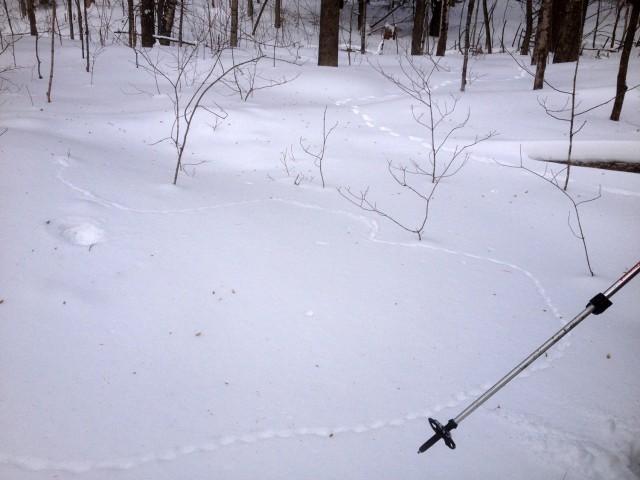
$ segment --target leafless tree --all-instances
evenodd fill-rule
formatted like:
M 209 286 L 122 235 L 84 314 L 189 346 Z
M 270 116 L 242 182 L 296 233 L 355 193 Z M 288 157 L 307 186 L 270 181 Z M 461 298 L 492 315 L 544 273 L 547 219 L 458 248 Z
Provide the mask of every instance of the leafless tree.
M 632 9 L 629 22 L 626 30 L 617 78 L 616 96 L 610 119 L 617 122 L 620 119 L 624 98 L 628 88 L 626 82 L 627 73 L 629 60 L 640 15 L 640 0 L 631 0 Z
M 300 146 L 305 153 L 314 159 L 314 164 L 319 170 L 322 186 L 325 189 L 325 180 L 323 167 L 323 163 L 327 146 L 327 141 L 332 132 L 337 128 L 339 122 L 336 122 L 327 130 L 326 118 L 327 106 L 325 106 L 323 114 L 323 127 L 321 144 L 317 149 L 313 149 L 311 145 L 305 143 L 305 139 L 301 137 L 299 140 Z
M 173 120 L 170 135 L 167 139 L 173 144 L 176 152 L 176 165 L 173 177 L 173 185 L 177 183 L 179 174 L 183 169 L 183 157 L 189 136 L 197 113 L 202 110 L 212 115 L 217 121 L 226 118 L 227 114 L 223 108 L 215 102 L 209 103 L 205 101 L 208 94 L 217 86 L 223 85 L 224 81 L 229 74 L 248 65 L 258 62 L 263 57 L 259 55 L 253 56 L 246 60 L 229 64 L 224 59 L 222 49 L 217 52 L 209 62 L 208 67 L 203 71 L 195 66 L 198 56 L 199 47 L 195 45 L 177 49 L 171 53 L 168 61 L 158 52 L 153 56 L 149 51 L 144 49 L 138 50 L 138 54 L 143 60 L 142 68 L 152 74 L 156 80 L 159 89 L 163 86 L 171 101 L 173 108 Z M 190 84 L 189 89 L 185 88 L 185 83 Z
M 441 0 L 440 4 L 441 6 L 441 12 L 439 32 L 439 36 L 437 45 L 436 50 L 436 56 L 444 56 L 446 51 L 447 43 L 447 39 L 449 24 L 449 0 Z
M 319 39 L 318 66 L 338 66 L 339 21 L 340 17 L 339 0 L 321 0 L 320 30 Z
M 542 4 L 540 8 L 538 24 L 536 35 L 536 44 L 534 52 L 534 62 L 536 66 L 536 71 L 533 89 L 535 90 L 542 89 L 544 84 L 544 79 L 548 58 L 550 39 L 552 5 L 552 0 L 542 0 Z
M 578 126 L 576 126 L 576 86 L 578 74 L 580 57 L 578 55 L 575 65 L 572 82 L 572 87 L 570 91 L 564 92 L 569 98 L 561 108 L 556 108 L 552 107 L 548 104 L 547 99 L 538 99 L 539 103 L 544 109 L 546 114 L 557 120 L 568 123 L 569 127 L 569 141 L 566 164 L 566 172 L 563 190 L 567 190 L 569 181 L 570 171 L 572 163 L 572 154 L 574 137 L 584 128 L 586 121 L 584 121 Z
M 467 15 L 465 27 L 464 41 L 463 60 L 463 65 L 461 79 L 461 91 L 464 92 L 466 88 L 467 80 L 467 75 L 468 61 L 470 42 L 470 31 L 471 23 L 474 7 L 475 0 L 469 0 L 467 7 Z M 485 5 L 486 8 L 486 2 Z
M 554 106 L 550 104 L 548 98 L 538 98 L 538 102 L 542 107 L 547 115 L 559 121 L 566 123 L 569 128 L 568 134 L 569 140 L 567 154 L 564 185 L 562 189 L 567 190 L 569 182 L 570 172 L 572 164 L 572 156 L 574 140 L 575 136 L 583 129 L 587 122 L 587 120 L 579 121 L 580 117 L 590 112 L 615 101 L 616 97 L 610 98 L 602 102 L 584 109 L 579 109 L 579 103 L 577 100 L 577 82 L 580 60 L 580 56 L 575 64 L 570 91 L 561 89 L 547 81 L 543 79 L 543 84 L 547 86 L 553 91 L 562 95 L 565 99 L 563 103 L 559 106 Z M 520 62 L 509 52 L 511 57 L 525 72 L 534 77 L 537 75 L 530 71 L 525 65 Z M 640 83 L 628 89 L 633 90 L 640 87 Z
M 36 19 L 35 13 L 34 0 L 26 0 L 27 14 L 29 20 L 30 30 L 30 34 L 33 36 L 37 36 L 38 34 Z
M 493 132 L 459 143 L 453 141 L 453 136 L 465 129 L 470 117 L 470 110 L 462 120 L 454 121 L 454 113 L 458 104 L 458 98 L 452 97 L 445 101 L 436 100 L 430 83 L 432 75 L 439 68 L 438 63 L 434 61 L 427 67 L 418 63 L 416 57 L 406 56 L 406 61 L 400 63 L 401 76 L 394 76 L 378 68 L 379 72 L 418 104 L 411 107 L 411 112 L 415 121 L 426 130 L 430 141 L 428 160 L 424 162 L 413 161 L 410 166 L 392 161 L 388 161 L 388 172 L 395 182 L 418 199 L 421 205 L 421 213 L 415 222 L 409 223 L 398 218 L 369 198 L 369 186 L 357 193 L 349 187 L 338 189 L 339 193 L 346 199 L 363 210 L 371 212 L 386 218 L 401 228 L 416 235 L 420 241 L 425 231 L 435 193 L 444 180 L 456 174 L 466 163 L 472 147 L 494 136 Z
M 525 20 L 526 24 L 524 36 L 522 42 L 520 53 L 522 55 L 528 55 L 529 51 L 532 33 L 533 27 L 533 0 L 526 0 L 526 5 Z
M 498 163 L 504 167 L 521 169 L 553 186 L 555 190 L 559 191 L 569 202 L 571 206 L 567 221 L 570 230 L 575 237 L 580 240 L 582 245 L 588 270 L 591 276 L 594 276 L 589 255 L 585 233 L 580 215 L 579 207 L 587 203 L 595 201 L 601 197 L 601 188 L 598 189 L 598 193 L 590 198 L 582 200 L 578 200 L 558 184 L 559 172 L 554 172 L 546 165 L 543 173 L 538 172 L 525 166 L 523 162 L 522 153 L 520 148 L 520 163 L 517 165 L 513 165 Z M 575 224 L 572 224 L 572 213 L 575 220 Z
M 51 95 L 54 72 L 54 65 L 55 43 L 55 35 L 56 13 L 56 0 L 52 0 L 51 7 L 51 34 L 50 65 L 50 71 L 49 76 L 47 93 L 46 94 L 48 103 L 51 103 Z

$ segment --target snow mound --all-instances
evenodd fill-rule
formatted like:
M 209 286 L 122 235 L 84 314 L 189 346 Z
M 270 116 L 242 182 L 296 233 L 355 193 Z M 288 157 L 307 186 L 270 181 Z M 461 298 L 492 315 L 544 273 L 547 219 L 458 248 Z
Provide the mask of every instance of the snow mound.
M 67 220 L 59 223 L 58 230 L 61 237 L 71 244 L 81 246 L 90 246 L 105 241 L 105 232 L 95 221 L 84 219 L 67 219 Z

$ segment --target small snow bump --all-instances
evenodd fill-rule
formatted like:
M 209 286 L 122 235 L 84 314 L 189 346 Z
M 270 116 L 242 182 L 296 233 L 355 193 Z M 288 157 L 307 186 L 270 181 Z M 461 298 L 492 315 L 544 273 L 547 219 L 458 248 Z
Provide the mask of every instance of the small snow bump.
M 70 218 L 55 222 L 47 221 L 46 224 L 56 223 L 59 235 L 69 243 L 73 245 L 84 246 L 92 246 L 105 240 L 105 233 L 103 229 L 96 224 L 98 223 L 91 219 Z

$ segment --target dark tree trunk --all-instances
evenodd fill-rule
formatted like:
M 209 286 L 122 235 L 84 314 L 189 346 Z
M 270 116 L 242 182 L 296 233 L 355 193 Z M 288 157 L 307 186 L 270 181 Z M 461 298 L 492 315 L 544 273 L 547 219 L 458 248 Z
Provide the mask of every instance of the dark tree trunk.
M 29 20 L 30 29 L 30 33 L 33 37 L 38 35 L 36 19 L 35 14 L 34 0 L 26 0 L 27 12 L 27 16 Z
M 429 35 L 433 37 L 438 37 L 440 33 L 440 28 L 442 0 L 431 0 L 432 14 L 431 19 L 429 25 Z
M 492 43 L 491 32 L 490 19 L 489 12 L 487 4 L 487 0 L 482 0 L 483 13 L 485 29 L 486 34 L 485 37 L 485 47 L 487 55 L 492 53 Z
M 411 55 L 423 55 L 423 43 L 424 29 L 426 9 L 425 0 L 415 0 L 415 13 L 412 34 Z
M 559 63 L 572 62 L 577 60 L 580 52 L 582 38 L 583 0 L 566 0 L 565 6 L 565 10 L 562 16 L 564 20 L 560 31 L 557 40 L 553 63 Z
M 444 56 L 446 51 L 447 43 L 447 39 L 449 20 L 448 21 L 449 13 L 449 4 L 448 0 L 442 0 L 441 3 L 440 34 L 439 36 L 436 51 L 436 56 Z
M 319 41 L 318 66 L 338 66 L 339 23 L 339 0 L 321 0 L 320 26 Z
M 600 25 L 601 5 L 601 0 L 597 0 L 596 22 L 595 25 L 593 32 L 592 43 L 592 47 L 594 50 L 596 46 L 596 42 Z M 583 22 L 583 32 L 584 30 L 584 20 Z M 586 12 L 586 7 L 585 10 Z
M 134 5 L 133 0 L 127 0 L 128 9 L 129 37 L 129 46 L 133 49 L 136 45 L 136 37 L 135 20 Z
M 366 54 L 366 30 L 367 8 L 367 4 L 366 0 L 359 0 L 360 3 L 359 8 L 359 14 L 358 18 L 359 20 L 359 24 L 361 44 L 361 49 L 360 47 L 361 54 Z
M 180 16 L 178 30 L 178 44 L 181 48 L 183 39 L 183 34 L 184 14 L 185 0 L 181 0 L 180 3 Z
M 238 0 L 231 0 L 231 20 L 230 43 L 230 47 L 238 47 Z
M 540 15 L 537 36 L 537 44 L 535 49 L 536 63 L 536 70 L 533 89 L 535 90 L 544 88 L 544 78 L 549 50 L 551 19 L 553 0 L 543 0 L 539 15 Z
M 467 78 L 468 55 L 470 44 L 470 35 L 471 21 L 472 19 L 475 0 L 469 0 L 467 8 L 467 15 L 465 27 L 464 42 L 464 56 L 462 72 L 461 87 L 461 91 L 464 92 L 466 88 Z
M 618 3 L 616 9 L 616 14 L 612 32 L 611 39 L 610 48 L 614 48 L 616 33 L 617 29 L 624 0 L 618 0 Z
M 54 65 L 55 43 L 55 27 L 57 19 L 56 16 L 57 5 L 55 0 L 52 1 L 51 8 L 52 12 L 51 16 L 52 20 L 51 29 L 51 47 L 50 66 L 50 70 L 48 84 L 48 88 L 46 94 L 48 103 L 51 103 L 51 97 L 52 85 L 54 74 Z
M 163 0 L 163 10 L 161 27 L 158 30 L 159 35 L 164 36 L 171 37 L 172 33 L 173 26 L 175 21 L 175 13 L 177 4 L 177 0 Z M 159 42 L 162 45 L 170 45 L 170 41 L 165 39 L 160 39 Z
M 25 18 L 27 16 L 27 12 L 26 1 L 24 0 L 18 0 L 21 18 Z
M 69 27 L 70 39 L 74 41 L 74 32 L 73 15 L 72 0 L 67 0 L 67 9 L 69 20 Z
M 81 7 L 80 0 L 75 0 L 76 7 L 77 11 L 78 21 L 78 29 L 81 45 L 81 50 L 82 58 L 85 59 L 85 42 L 84 38 L 83 17 Z
M 141 0 L 141 10 L 140 14 L 141 22 L 141 46 L 144 48 L 152 48 L 155 42 L 154 36 L 155 32 L 154 11 L 154 0 Z
M 624 99 L 627 89 L 626 80 L 628 65 L 640 15 L 640 0 L 633 0 L 630 18 L 625 36 L 617 79 L 617 85 L 616 96 L 610 119 L 614 121 L 619 121 L 622 109 Z
M 156 26 L 157 34 L 161 36 L 165 36 L 164 29 L 164 22 L 165 4 L 165 0 L 157 0 L 156 5 Z M 158 42 L 163 45 L 169 45 L 168 41 L 165 43 L 161 40 Z
M 253 19 L 254 15 L 254 7 L 253 0 L 247 0 L 247 13 L 249 17 Z
M 276 0 L 275 7 L 274 5 L 273 12 L 273 26 L 276 28 L 280 28 L 282 25 L 282 0 Z
M 84 41 L 86 53 L 85 62 L 85 69 L 88 74 L 90 71 L 90 37 L 88 21 L 88 15 L 87 11 L 88 7 L 86 0 L 82 3 L 84 18 L 84 27 L 85 43 Z
M 274 15 L 274 27 L 278 30 L 281 26 L 281 0 L 275 0 Z
M 551 21 L 549 33 L 549 52 L 555 52 L 559 39 L 560 33 L 562 30 L 564 22 L 564 15 L 566 3 L 573 0 L 554 0 L 552 6 Z
M 520 55 L 528 55 L 529 53 L 530 44 L 533 26 L 533 0 L 526 0 L 526 24 L 523 42 L 521 46 Z

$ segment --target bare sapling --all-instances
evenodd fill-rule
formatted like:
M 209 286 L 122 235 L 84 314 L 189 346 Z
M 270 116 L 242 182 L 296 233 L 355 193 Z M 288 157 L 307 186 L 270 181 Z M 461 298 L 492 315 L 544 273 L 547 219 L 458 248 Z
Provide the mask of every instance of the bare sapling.
M 54 72 L 55 39 L 56 7 L 56 0 L 53 0 L 51 4 L 51 38 L 50 61 L 50 68 L 48 84 L 48 88 L 46 94 L 48 103 L 51 103 L 51 95 Z
M 196 114 L 200 111 L 205 111 L 214 117 L 217 122 L 227 117 L 225 110 L 215 102 L 209 103 L 205 101 L 208 94 L 217 86 L 223 86 L 226 78 L 234 71 L 260 61 L 261 56 L 254 56 L 244 61 L 227 63 L 223 57 L 224 50 L 220 50 L 209 60 L 205 70 L 197 64 L 199 46 L 189 46 L 183 43 L 183 48 L 179 48 L 168 54 L 168 60 L 163 56 L 162 51 L 157 51 L 154 57 L 147 49 L 135 49 L 144 62 L 141 67 L 154 76 L 158 91 L 166 93 L 172 104 L 172 115 L 173 119 L 170 136 L 160 141 L 168 140 L 173 144 L 176 154 L 176 164 L 173 176 L 173 185 L 177 184 L 179 173 L 184 170 L 183 158 L 191 130 L 195 122 Z
M 386 218 L 401 228 L 416 235 L 419 241 L 423 238 L 436 192 L 445 179 L 453 176 L 460 171 L 470 156 L 470 149 L 480 143 L 494 136 L 494 131 L 481 136 L 476 135 L 470 140 L 453 141 L 453 137 L 464 130 L 470 118 L 470 111 L 461 119 L 455 120 L 455 113 L 459 100 L 453 96 L 446 100 L 435 100 L 430 78 L 438 69 L 438 63 L 433 61 L 430 67 L 421 66 L 414 57 L 407 57 L 407 63 L 400 63 L 401 76 L 396 77 L 380 69 L 378 71 L 418 104 L 411 106 L 411 112 L 415 121 L 426 130 L 429 144 L 427 160 L 411 162 L 410 166 L 389 160 L 387 166 L 391 178 L 401 187 L 417 199 L 420 206 L 418 218 L 411 222 L 400 219 L 369 198 L 369 186 L 357 193 L 349 187 L 338 189 L 339 193 L 346 199 L 363 210 L 371 212 Z
M 542 107 L 547 115 L 556 120 L 568 123 L 569 127 L 569 141 L 566 162 L 565 177 L 563 190 L 566 191 L 568 186 L 572 161 L 572 157 L 574 137 L 583 129 L 586 124 L 586 120 L 581 122 L 576 128 L 576 87 L 579 65 L 580 56 L 578 59 L 575 63 L 574 72 L 572 82 L 572 89 L 567 94 L 569 98 L 563 107 L 559 109 L 550 107 L 546 98 L 537 100 Z
M 566 160 L 562 162 L 566 164 L 563 188 L 566 192 L 569 184 L 571 167 L 574 162 L 574 143 L 576 135 L 580 133 L 587 123 L 587 120 L 579 121 L 582 116 L 590 112 L 615 101 L 615 96 L 593 106 L 580 110 L 579 107 L 577 84 L 580 60 L 579 56 L 575 64 L 570 90 L 563 90 L 552 84 L 546 80 L 543 80 L 543 85 L 548 86 L 551 90 L 564 96 L 565 100 L 560 107 L 550 105 L 549 101 L 547 97 L 542 98 L 538 97 L 538 102 L 548 116 L 552 118 L 568 125 L 568 143 Z M 508 52 L 511 57 L 519 66 L 523 71 L 534 77 L 536 74 L 529 70 L 526 65 L 520 62 L 509 52 Z M 640 87 L 640 83 L 629 88 L 628 90 L 633 90 Z
M 542 180 L 553 187 L 558 191 L 567 199 L 571 206 L 567 221 L 570 231 L 575 237 L 581 241 L 588 271 L 591 276 L 594 276 L 587 245 L 586 237 L 580 213 L 580 206 L 595 201 L 601 197 L 601 187 L 598 188 L 598 193 L 592 197 L 582 200 L 577 200 L 561 186 L 558 180 L 559 172 L 554 172 L 550 169 L 548 163 L 545 167 L 544 171 L 540 173 L 525 166 L 522 157 L 522 148 L 520 148 L 520 161 L 518 165 L 513 165 L 498 163 L 502 166 L 521 169 L 526 172 Z M 572 215 L 574 219 L 572 224 Z
M 39 41 L 40 35 L 36 33 L 35 40 L 35 54 L 37 67 L 38 79 L 43 79 L 42 73 L 41 70 L 41 62 L 42 64 L 39 54 Z
M 339 122 L 335 122 L 328 130 L 327 127 L 326 118 L 327 110 L 327 106 L 325 106 L 323 114 L 323 127 L 321 145 L 314 150 L 307 142 L 306 144 L 304 138 L 300 137 L 299 142 L 302 149 L 305 153 L 314 159 L 314 164 L 317 168 L 319 172 L 323 189 L 326 186 L 323 165 L 325 155 L 327 146 L 327 141 L 332 132 L 337 128 Z
M 293 145 L 292 145 L 281 152 L 280 163 L 287 177 L 293 178 L 293 183 L 295 186 L 299 186 L 305 181 L 311 182 L 313 179 L 312 175 L 300 171 L 297 158 L 295 157 Z
M 274 79 L 271 75 L 267 75 L 258 72 L 258 62 L 247 64 L 244 68 L 233 70 L 233 77 L 228 79 L 224 79 L 224 84 L 232 91 L 238 94 L 242 100 L 246 102 L 250 98 L 258 91 L 283 85 L 298 78 L 299 74 L 288 77 L 284 75 Z M 232 48 L 231 53 L 232 61 L 235 61 L 235 54 Z

